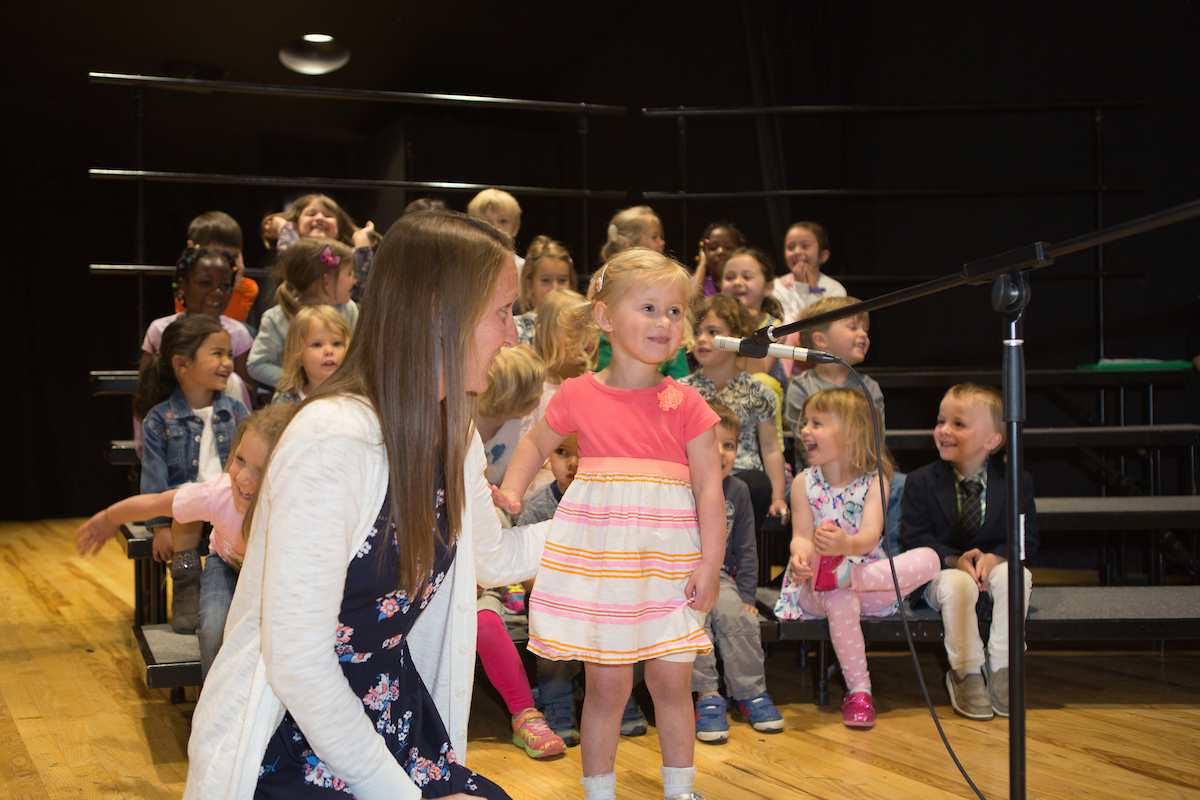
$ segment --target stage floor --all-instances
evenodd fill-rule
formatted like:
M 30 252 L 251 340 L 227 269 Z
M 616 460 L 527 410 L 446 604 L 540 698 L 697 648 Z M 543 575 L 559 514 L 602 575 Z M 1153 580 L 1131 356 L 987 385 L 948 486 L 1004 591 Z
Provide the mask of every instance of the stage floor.
M 30 523 L 0 523 L 0 798 L 122 797 L 167 798 L 180 796 L 187 775 L 186 742 L 194 702 L 172 705 L 165 690 L 146 690 L 143 667 L 132 636 L 132 568 L 118 545 L 110 543 L 96 559 L 74 556 L 71 533 L 82 520 L 50 520 Z M 1155 651 L 1146 641 L 1122 651 L 1034 650 L 1028 654 L 1027 796 L 1031 798 L 1200 798 L 1200 648 Z M 928 713 L 907 651 L 868 649 L 879 720 L 872 731 L 851 730 L 840 724 L 841 683 L 834 682 L 826 710 L 812 706 L 811 675 L 795 667 L 795 644 L 774 645 L 768 664 L 768 689 L 788 724 L 782 734 L 762 735 L 731 719 L 730 742 L 719 747 L 696 743 L 697 787 L 711 800 L 762 798 L 944 798 L 973 796 L 944 749 Z M 507 714 L 480 673 L 470 731 L 469 765 L 504 786 L 515 799 L 581 797 L 579 748 L 551 761 L 534 761 L 511 743 Z M 924 645 L 918 648 L 935 707 L 958 756 L 986 798 L 1008 797 L 1008 722 L 970 722 L 954 715 L 945 696 L 941 648 Z M 658 742 L 652 727 L 648 736 L 622 740 L 617 758 L 619 798 L 660 799 Z

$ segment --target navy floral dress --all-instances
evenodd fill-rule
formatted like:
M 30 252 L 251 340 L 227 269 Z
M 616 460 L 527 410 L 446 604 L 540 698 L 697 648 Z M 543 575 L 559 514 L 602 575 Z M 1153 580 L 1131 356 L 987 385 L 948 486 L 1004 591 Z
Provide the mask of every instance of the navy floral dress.
M 371 531 L 348 569 L 335 649 L 350 687 L 361 698 L 366 712 L 396 758 L 426 798 L 441 797 L 461 792 L 491 799 L 510 798 L 500 787 L 459 764 L 438 711 L 411 658 L 406 636 L 441 584 L 455 558 L 455 547 L 438 542 L 432 578 L 418 600 L 395 588 L 398 565 L 396 527 L 388 524 L 390 489 Z M 256 798 L 347 796 L 352 792 L 315 754 L 291 715 L 287 713 L 270 741 L 260 769 Z M 438 525 L 444 539 L 446 527 L 443 482 L 440 468 L 436 504 Z

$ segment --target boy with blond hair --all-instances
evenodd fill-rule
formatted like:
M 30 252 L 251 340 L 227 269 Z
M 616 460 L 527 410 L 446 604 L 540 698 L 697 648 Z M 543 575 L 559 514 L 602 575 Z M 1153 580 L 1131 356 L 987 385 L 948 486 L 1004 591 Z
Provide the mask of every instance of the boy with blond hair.
M 997 453 L 1004 444 L 1001 395 L 995 388 L 969 383 L 951 386 L 941 403 L 933 436 L 941 459 L 909 474 L 903 495 L 899 542 L 902 550 L 928 546 L 938 553 L 944 569 L 915 595 L 942 614 L 949 663 L 946 684 L 954 710 L 968 719 L 983 720 L 1008 716 L 1008 668 L 1009 662 L 1006 497 L 1006 478 L 1003 460 Z M 1024 473 L 1024 558 L 1033 558 L 1039 544 L 1032 477 Z M 993 610 L 986 655 L 979 631 L 976 602 L 983 591 L 991 597 Z M 1032 585 L 1030 571 L 1023 567 L 1026 612 Z
M 515 241 L 520 228 L 522 212 L 520 205 L 512 195 L 502 190 L 486 189 L 478 193 L 468 204 L 467 213 L 471 216 L 482 218 L 505 232 Z M 515 254 L 514 259 L 518 269 L 518 286 L 522 285 L 525 259 Z

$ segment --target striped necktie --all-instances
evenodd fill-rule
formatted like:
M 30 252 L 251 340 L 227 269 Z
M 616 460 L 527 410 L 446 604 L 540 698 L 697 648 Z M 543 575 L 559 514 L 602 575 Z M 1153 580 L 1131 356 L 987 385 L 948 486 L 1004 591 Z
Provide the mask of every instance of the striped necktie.
M 981 498 L 982 486 L 976 479 L 965 479 L 959 483 L 959 487 L 962 493 L 960 518 L 963 529 L 968 533 L 973 533 L 981 528 L 982 520 Z

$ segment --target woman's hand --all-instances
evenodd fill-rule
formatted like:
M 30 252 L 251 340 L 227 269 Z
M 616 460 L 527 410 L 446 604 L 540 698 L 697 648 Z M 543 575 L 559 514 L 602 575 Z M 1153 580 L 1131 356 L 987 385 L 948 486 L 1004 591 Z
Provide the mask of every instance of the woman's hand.
M 815 550 L 819 555 L 827 556 L 846 555 L 851 554 L 851 543 L 849 538 L 834 522 L 827 520 L 821 523 L 814 532 L 813 542 Z
M 515 518 L 522 508 L 521 499 L 514 490 L 506 490 L 489 484 L 494 505 Z
M 720 565 L 709 565 L 702 562 L 689 578 L 684 590 L 684 594 L 692 608 L 702 613 L 707 612 L 715 603 L 719 590 L 719 575 Z
M 89 554 L 96 555 L 104 544 L 118 532 L 119 527 L 110 522 L 107 516 L 107 508 L 105 510 L 97 513 L 75 532 L 76 544 L 75 548 L 78 555 L 82 557 Z
M 375 228 L 372 221 L 368 221 L 363 227 L 356 230 L 352 236 L 352 240 L 354 248 L 365 247 L 370 247 L 373 233 L 375 235 Z
M 172 543 L 171 528 L 168 526 L 154 529 L 154 535 L 152 545 L 152 551 L 154 560 L 162 562 L 171 562 L 174 553 Z

